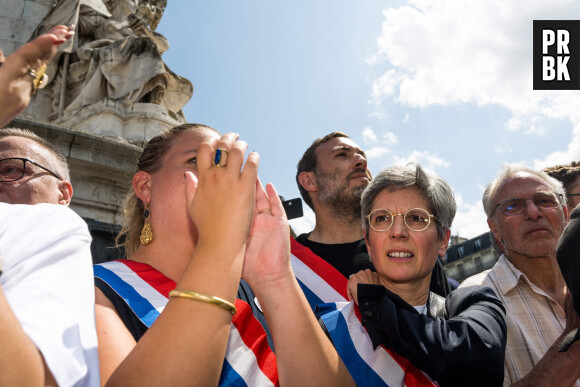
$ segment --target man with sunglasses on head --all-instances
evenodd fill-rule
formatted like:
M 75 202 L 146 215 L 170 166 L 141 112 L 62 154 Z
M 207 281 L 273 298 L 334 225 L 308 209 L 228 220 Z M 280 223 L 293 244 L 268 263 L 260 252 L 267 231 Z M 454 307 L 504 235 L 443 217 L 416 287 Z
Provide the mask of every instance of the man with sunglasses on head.
M 460 287 L 479 284 L 490 286 L 502 301 L 506 309 L 507 341 L 505 360 L 504 386 L 513 385 L 556 386 L 580 386 L 580 344 L 574 342 L 566 352 L 558 352 L 558 346 L 566 334 L 580 325 L 580 317 L 575 313 L 556 259 L 556 247 L 568 220 L 565 195 L 562 184 L 544 173 L 527 167 L 515 165 L 505 165 L 496 178 L 487 186 L 482 199 L 494 244 L 501 256 L 493 268 L 465 280 Z
M 99 385 L 99 375 L 94 310 L 94 297 L 92 263 L 90 248 L 91 239 L 86 223 L 68 207 L 73 193 L 66 159 L 59 150 L 30 131 L 18 129 L 0 129 L 0 343 L 0 385 Z

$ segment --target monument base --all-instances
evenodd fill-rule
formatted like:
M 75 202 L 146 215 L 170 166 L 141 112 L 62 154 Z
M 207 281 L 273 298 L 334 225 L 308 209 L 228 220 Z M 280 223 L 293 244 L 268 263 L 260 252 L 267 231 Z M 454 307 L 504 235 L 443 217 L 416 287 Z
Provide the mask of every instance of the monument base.
M 89 106 L 84 107 L 73 112 L 67 112 L 60 118 L 52 122 L 55 125 L 84 131 L 104 136 L 121 138 L 135 144 L 141 144 L 163 131 L 172 127 L 186 122 L 184 118 L 170 112 L 162 106 L 146 103 L 137 103 L 127 106 L 117 101 L 105 100 Z

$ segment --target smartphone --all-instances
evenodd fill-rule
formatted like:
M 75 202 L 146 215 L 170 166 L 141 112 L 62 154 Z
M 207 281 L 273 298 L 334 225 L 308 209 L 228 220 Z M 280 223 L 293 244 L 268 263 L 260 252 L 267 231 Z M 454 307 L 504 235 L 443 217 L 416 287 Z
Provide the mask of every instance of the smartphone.
M 296 198 L 295 199 L 285 200 L 282 201 L 282 204 L 285 210 L 288 219 L 293 219 L 298 218 L 303 216 L 302 198 Z

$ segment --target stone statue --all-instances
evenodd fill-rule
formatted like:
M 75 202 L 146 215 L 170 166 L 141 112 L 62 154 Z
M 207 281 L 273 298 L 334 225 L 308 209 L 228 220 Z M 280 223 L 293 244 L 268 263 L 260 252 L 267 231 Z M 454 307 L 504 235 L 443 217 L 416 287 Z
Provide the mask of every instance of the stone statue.
M 160 57 L 169 47 L 167 40 L 155 31 L 166 5 L 166 0 L 60 0 L 42 21 L 33 35 L 37 35 L 56 24 L 76 24 L 76 35 L 73 43 L 62 50 L 62 54 L 54 60 L 47 72 L 52 86 L 51 91 L 52 113 L 49 118 L 53 120 L 62 115 L 69 116 L 86 107 L 102 101 L 112 101 L 125 107 L 129 107 L 136 103 L 147 103 L 162 106 L 176 119 L 183 119 L 182 109 L 192 96 L 193 86 L 188 80 L 173 73 Z

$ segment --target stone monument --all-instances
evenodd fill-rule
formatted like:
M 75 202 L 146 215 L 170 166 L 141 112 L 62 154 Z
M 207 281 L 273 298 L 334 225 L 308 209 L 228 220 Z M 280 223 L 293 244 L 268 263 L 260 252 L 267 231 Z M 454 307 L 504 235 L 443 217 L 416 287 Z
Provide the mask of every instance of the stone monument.
M 31 103 L 23 117 L 108 136 L 115 136 L 134 142 L 145 141 L 166 128 L 185 122 L 182 109 L 192 96 L 193 86 L 188 80 L 173 73 L 162 59 L 162 55 L 169 47 L 167 40 L 155 31 L 166 5 L 165 0 L 60 0 L 45 16 L 32 34 L 32 38 L 47 31 L 56 24 L 76 25 L 76 33 L 74 39 L 60 49 L 59 54 L 52 60 L 47 71 L 49 82 Z
M 0 2 L 0 45 L 7 55 L 26 42 L 59 24 L 75 25 L 76 36 L 60 48 L 59 52 L 48 65 L 47 73 L 49 80 L 46 87 L 38 92 L 24 112 L 8 126 L 27 128 L 59 147 L 68 158 L 74 192 L 71 208 L 86 220 L 93 236 L 93 256 L 96 262 L 114 258 L 119 253 L 104 247 L 112 245 L 111 230 L 114 233 L 120 221 L 117 214 L 126 193 L 130 187 L 138 155 L 144 142 L 165 129 L 186 122 L 182 110 L 193 94 L 193 86 L 188 80 L 173 73 L 162 59 L 162 54 L 170 48 L 167 39 L 155 31 L 167 4 L 167 0 L 12 0 Z

